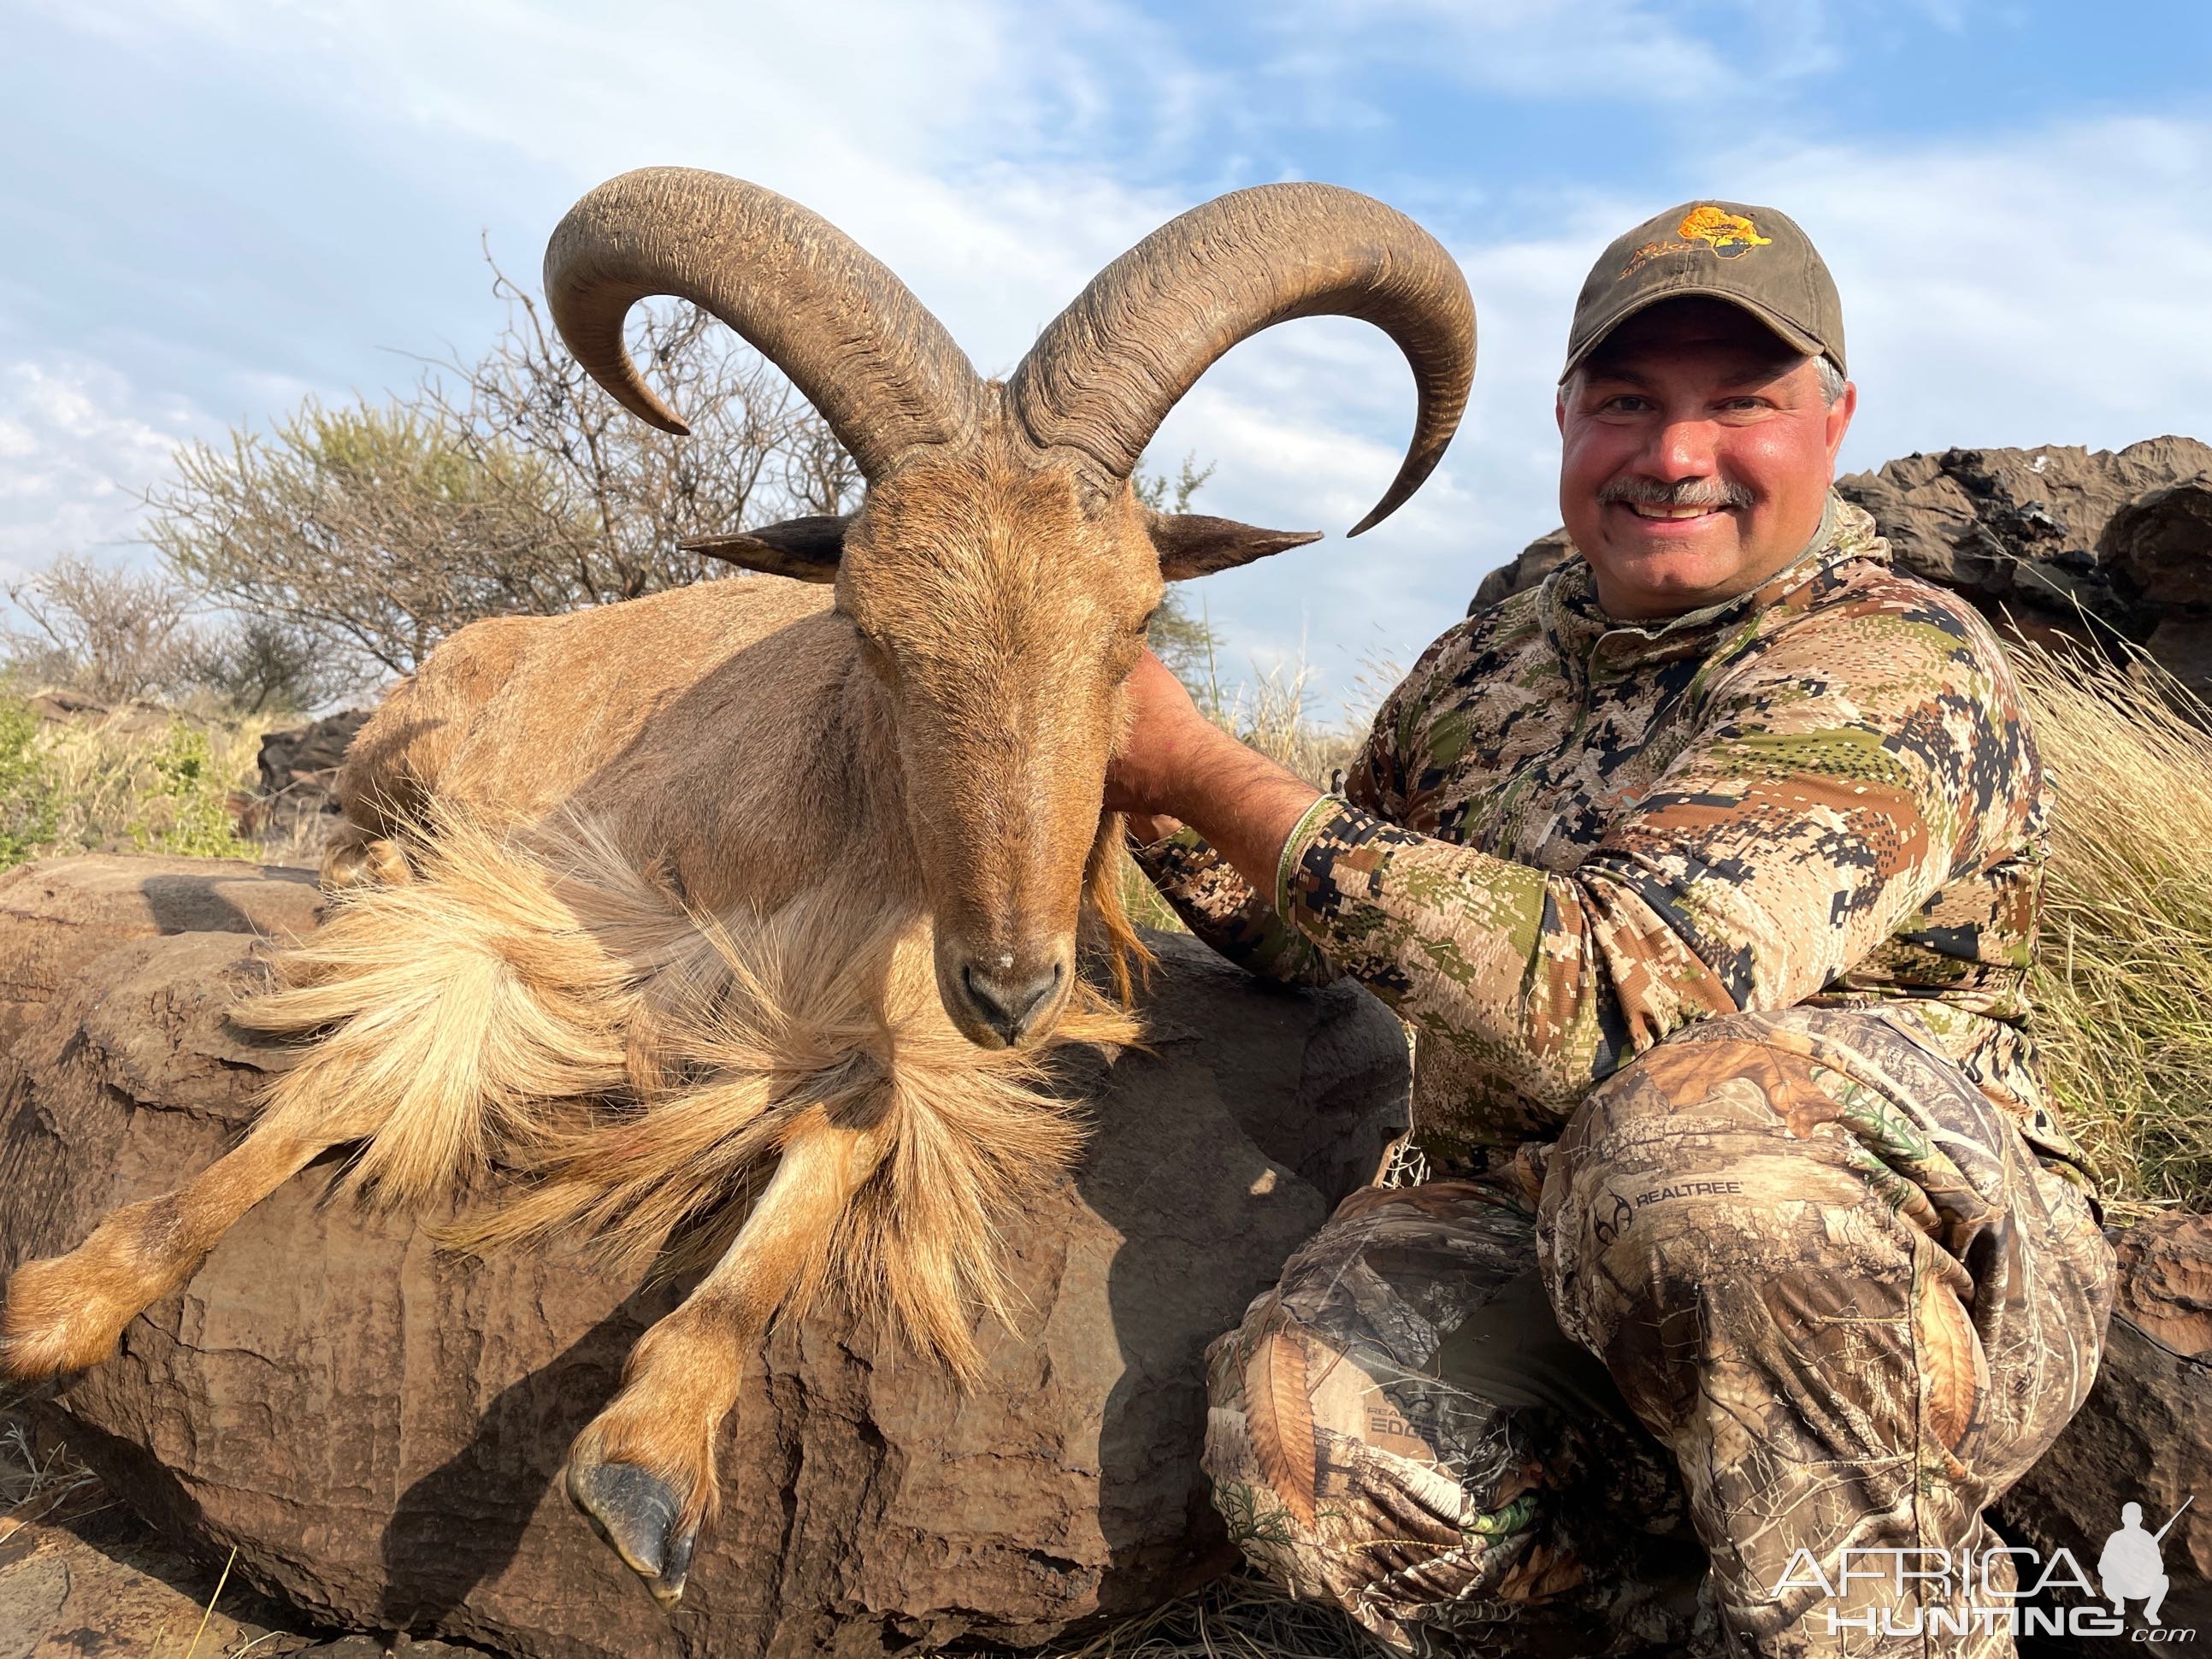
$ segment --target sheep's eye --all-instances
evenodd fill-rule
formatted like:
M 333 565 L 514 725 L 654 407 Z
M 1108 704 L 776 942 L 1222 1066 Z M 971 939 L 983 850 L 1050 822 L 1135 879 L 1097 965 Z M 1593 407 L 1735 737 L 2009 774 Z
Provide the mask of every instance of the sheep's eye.
M 872 672 L 879 676 L 888 675 L 891 671 L 891 658 L 881 642 L 865 628 L 848 616 L 847 620 L 852 625 L 862 663 Z

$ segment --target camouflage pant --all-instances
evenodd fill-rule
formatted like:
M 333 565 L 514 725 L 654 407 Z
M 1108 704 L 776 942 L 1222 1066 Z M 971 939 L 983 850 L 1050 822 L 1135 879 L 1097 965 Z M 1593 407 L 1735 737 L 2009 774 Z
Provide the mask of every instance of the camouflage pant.
M 2037 1161 L 2009 1119 L 1948 1062 L 1873 1012 L 1808 1008 L 1706 1021 L 1656 1048 L 1592 1091 L 1555 1146 L 1527 1147 L 1506 1172 L 1352 1196 L 1208 1358 L 1212 1402 L 1206 1458 L 1218 1504 L 1250 1559 L 1300 1595 L 1336 1601 L 1384 1643 L 1419 1652 L 2010 1655 L 2007 1634 L 1906 1636 L 1934 1606 L 1957 1616 L 1948 1586 L 1869 1573 L 1826 1595 L 1844 1552 L 1995 1545 L 1981 1512 L 2034 1462 L 2078 1407 L 2092 1382 L 2112 1296 L 2112 1259 L 2083 1188 Z

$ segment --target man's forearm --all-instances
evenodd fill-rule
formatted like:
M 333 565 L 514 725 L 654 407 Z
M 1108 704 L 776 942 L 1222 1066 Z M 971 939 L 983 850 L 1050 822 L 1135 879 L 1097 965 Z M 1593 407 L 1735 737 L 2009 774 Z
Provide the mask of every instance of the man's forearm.
M 1311 784 L 1225 734 L 1215 732 L 1179 770 L 1185 781 L 1174 799 L 1163 803 L 1179 818 L 1191 825 L 1229 860 L 1255 892 L 1273 902 L 1279 859 L 1287 837 L 1322 793 Z

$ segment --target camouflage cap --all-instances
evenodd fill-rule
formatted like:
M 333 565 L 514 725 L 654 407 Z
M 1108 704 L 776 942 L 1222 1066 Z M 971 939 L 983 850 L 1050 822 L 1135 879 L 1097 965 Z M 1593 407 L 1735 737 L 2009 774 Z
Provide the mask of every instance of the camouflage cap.
M 1840 302 L 1832 276 L 1808 237 L 1790 217 L 1772 209 L 1723 202 L 1691 202 L 1659 215 L 1613 241 L 1586 278 L 1575 311 L 1563 381 L 1620 323 L 1655 304 L 1674 298 L 1699 295 L 1728 301 L 1752 313 L 1799 351 L 1828 357 L 1840 371 L 1846 371 Z

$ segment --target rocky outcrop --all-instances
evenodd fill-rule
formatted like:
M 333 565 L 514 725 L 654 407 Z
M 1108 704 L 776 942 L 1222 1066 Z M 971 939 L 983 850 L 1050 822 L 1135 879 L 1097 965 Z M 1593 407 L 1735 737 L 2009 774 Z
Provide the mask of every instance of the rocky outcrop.
M 963 1397 L 937 1367 L 828 1310 L 781 1329 L 755 1356 L 721 1446 L 722 1505 L 677 1613 L 665 1615 L 568 1509 L 553 1481 L 571 1437 L 612 1394 L 626 1351 L 684 1286 L 638 1283 L 564 1254 L 448 1258 L 415 1224 L 327 1202 L 328 1164 L 292 1182 L 235 1227 L 191 1282 L 131 1326 L 118 1358 L 77 1381 L 59 1401 L 70 1443 L 130 1504 L 203 1558 L 237 1549 L 237 1571 L 327 1626 L 410 1630 L 532 1656 L 871 1654 L 961 1638 L 1031 1643 L 1085 1620 L 1147 1606 L 1218 1565 L 1225 1548 L 1199 1486 L 1203 1343 L 1234 1322 L 1342 1194 L 1370 1175 L 1402 1117 L 1407 1063 L 1401 1027 L 1361 991 L 1292 992 L 1254 982 L 1187 939 L 1156 936 L 1152 1050 L 1084 1067 L 1070 1082 L 1096 1102 L 1095 1146 L 1085 1165 L 1009 1242 L 1022 1314 L 1014 1330 L 986 1329 L 987 1382 Z M 279 1054 L 244 1040 L 223 1018 L 229 1000 L 263 972 L 245 928 L 149 931 L 100 861 L 76 860 L 18 876 L 40 904 L 0 914 L 0 961 L 14 961 L 52 916 L 121 911 L 124 926 L 87 925 L 21 1003 L 0 1104 L 0 1264 L 68 1247 L 110 1207 L 171 1187 L 224 1150 Z M 221 871 L 194 915 L 290 916 L 298 883 L 273 876 L 261 896 Z
M 1960 449 L 1911 456 L 1837 480 L 1838 491 L 1871 514 L 1905 570 L 1966 595 L 2000 626 L 2045 641 L 2061 637 L 2110 644 L 2115 638 L 2142 646 L 2188 684 L 2212 691 L 2212 447 L 2191 438 L 2164 435 L 2112 452 L 2057 446 L 2030 449 Z M 1469 613 L 1533 586 L 1559 562 L 1569 545 L 1561 529 L 1533 542 L 1513 562 L 1486 576 Z
M 198 726 L 208 724 L 203 718 L 143 698 L 112 700 L 70 686 L 50 686 L 33 693 L 27 700 L 30 711 L 41 724 L 96 726 L 123 736 L 148 736 L 166 732 L 179 720 Z
M 1995 620 L 2008 621 L 2033 636 L 2051 634 L 2093 638 L 2100 623 L 2133 643 L 2148 644 L 2162 626 L 2212 619 L 2212 447 L 2189 438 L 2166 435 L 2110 452 L 2056 446 L 2036 449 L 1954 450 L 1909 457 L 1838 480 L 1838 491 L 1872 514 L 1905 569 L 1966 594 Z
M 1536 586 L 1573 551 L 1573 544 L 1563 526 L 1537 538 L 1507 564 L 1486 574 L 1480 582 L 1467 612 L 1471 616 L 1513 594 Z
M 258 754 L 257 788 L 234 803 L 239 832 L 272 845 L 315 848 L 337 824 L 338 808 L 334 792 L 336 775 L 349 743 L 369 717 L 368 710 L 347 710 L 300 726 L 270 732 L 264 737 Z
M 302 787 L 319 788 L 325 793 L 351 740 L 369 717 L 369 710 L 346 710 L 300 726 L 269 732 L 263 738 L 258 758 L 259 793 L 267 798 Z

